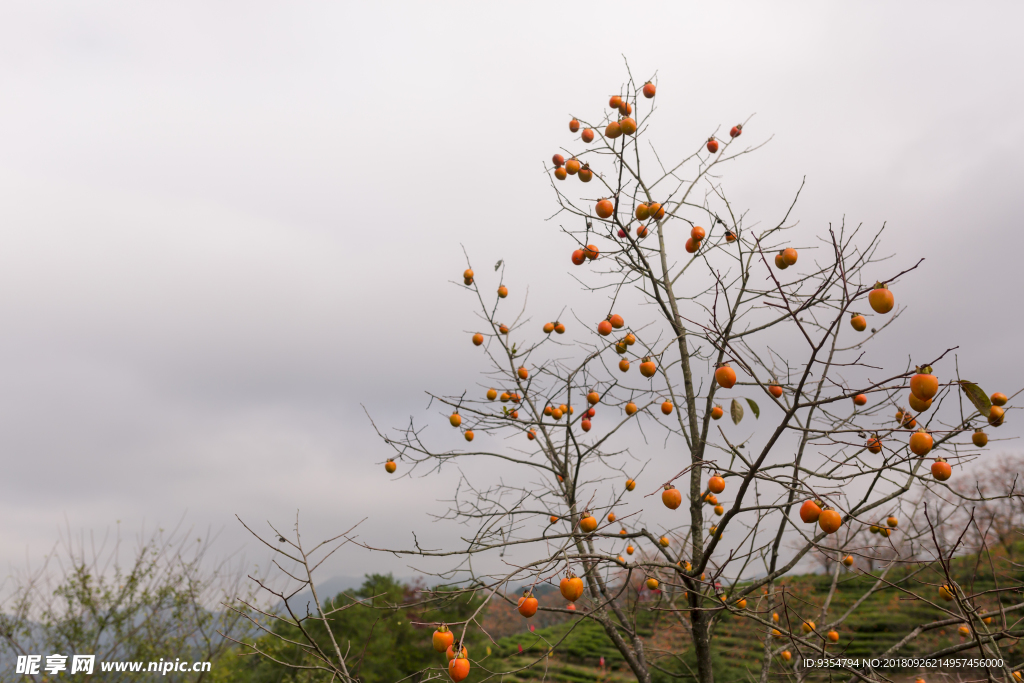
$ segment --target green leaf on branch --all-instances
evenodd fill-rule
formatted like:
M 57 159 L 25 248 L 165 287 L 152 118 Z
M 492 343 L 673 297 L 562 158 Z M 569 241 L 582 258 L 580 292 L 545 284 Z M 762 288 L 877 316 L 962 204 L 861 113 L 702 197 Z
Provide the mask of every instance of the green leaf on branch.
M 988 395 L 977 385 L 971 382 L 961 379 L 958 383 L 968 398 L 982 416 L 988 418 L 992 405 Z
M 758 406 L 756 402 L 751 399 L 747 398 L 746 401 L 750 407 L 755 416 L 755 418 L 759 418 L 760 411 Z
M 730 414 L 734 424 L 739 424 L 744 415 L 744 411 L 740 402 L 736 399 L 732 399 L 730 410 Z

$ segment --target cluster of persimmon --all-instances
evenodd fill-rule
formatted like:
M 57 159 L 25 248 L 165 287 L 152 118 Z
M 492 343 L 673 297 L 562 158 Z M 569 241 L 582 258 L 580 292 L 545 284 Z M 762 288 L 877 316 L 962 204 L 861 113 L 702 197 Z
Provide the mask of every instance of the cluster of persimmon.
M 898 525 L 898 519 L 894 516 L 889 516 L 883 525 L 880 521 L 880 524 L 870 525 L 869 529 L 872 534 L 878 534 L 884 537 L 889 537 L 893 530 L 895 530 Z
M 778 253 L 775 257 L 775 264 L 778 269 L 783 270 L 796 264 L 798 259 L 798 253 L 796 249 L 792 248 L 785 248 Z
M 833 534 L 841 528 L 842 524 L 842 518 L 838 512 L 821 501 L 822 500 L 808 500 L 803 503 L 799 511 L 800 516 L 803 522 L 809 524 L 818 523 L 819 527 L 827 534 Z
M 453 681 L 457 683 L 468 677 L 470 670 L 470 665 L 467 647 L 460 642 L 456 643 L 452 631 L 443 623 L 434 631 L 432 639 L 432 645 L 435 651 L 446 654 L 448 662 L 448 672 Z

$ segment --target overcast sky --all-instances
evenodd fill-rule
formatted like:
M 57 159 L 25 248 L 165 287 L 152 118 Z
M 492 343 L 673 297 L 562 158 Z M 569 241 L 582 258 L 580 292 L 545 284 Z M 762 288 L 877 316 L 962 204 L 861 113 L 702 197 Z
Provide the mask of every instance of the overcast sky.
M 623 53 L 640 81 L 657 71 L 659 109 L 651 134 L 673 155 L 692 148 L 713 131 L 755 114 L 744 135 L 773 141 L 726 176 L 732 198 L 756 220 L 777 220 L 805 175 L 808 185 L 793 216 L 814 231 L 841 221 L 887 227 L 884 250 L 927 261 L 896 293 L 909 310 L 886 340 L 896 358 L 921 357 L 959 343 L 960 368 L 990 391 L 1024 387 L 1024 364 L 1016 353 L 1022 330 L 1021 214 L 1024 149 L 1020 3 L 485 3 L 33 2 L 0 4 L 0 397 L 0 563 L 42 557 L 67 517 L 74 529 L 138 528 L 179 519 L 223 530 L 218 547 L 260 555 L 232 516 L 287 525 L 300 507 L 307 538 L 338 531 L 366 515 L 365 535 L 383 544 L 407 544 L 410 529 L 439 544 L 458 535 L 425 517 L 450 491 L 450 479 L 388 480 L 379 464 L 388 453 L 375 438 L 360 403 L 386 426 L 425 414 L 424 390 L 455 393 L 477 381 L 464 330 L 477 326 L 465 299 L 450 282 L 465 267 L 460 243 L 484 269 L 503 257 L 515 282 L 571 300 L 579 288 L 568 275 L 570 244 L 547 219 L 555 205 L 541 164 L 565 144 L 570 112 L 597 117 L 625 78 Z M 373 568 L 411 574 L 390 557 L 347 553 L 327 568 L 327 574 L 356 575 Z M 998 436 L 1018 435 L 1012 416 Z

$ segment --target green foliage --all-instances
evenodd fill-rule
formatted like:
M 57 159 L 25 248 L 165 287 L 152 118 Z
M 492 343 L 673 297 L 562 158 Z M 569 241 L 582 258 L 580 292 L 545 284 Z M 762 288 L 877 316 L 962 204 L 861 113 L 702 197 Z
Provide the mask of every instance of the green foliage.
M 223 564 L 211 567 L 205 560 L 207 544 L 186 532 L 160 530 L 129 553 L 117 537 L 111 546 L 68 542 L 58 547 L 43 566 L 29 575 L 12 577 L 13 586 L 0 607 L 0 659 L 9 662 L 18 654 L 59 655 L 96 655 L 97 670 L 101 661 L 150 661 L 182 659 L 213 661 L 230 645 L 220 633 L 238 637 L 246 628 L 243 617 L 236 612 L 211 609 L 226 599 L 234 599 L 242 573 Z M 107 672 L 103 679 L 108 682 L 161 680 L 170 683 L 198 680 L 199 673 L 170 672 L 166 675 Z M 0 681 L 21 680 L 12 667 L 0 669 Z
M 427 594 L 396 581 L 392 575 L 368 574 L 361 588 L 349 594 L 340 594 L 323 607 L 335 639 L 342 653 L 347 653 L 346 662 L 351 675 L 366 683 L 389 683 L 407 678 L 412 683 L 422 680 L 426 671 L 432 668 L 434 675 L 447 668 L 445 656 L 434 651 L 431 642 L 435 622 L 465 620 L 479 604 L 479 599 L 449 599 L 443 591 Z M 301 622 L 305 633 L 296 626 L 279 622 L 272 628 L 273 632 L 247 641 L 270 657 L 247 654 L 241 648 L 229 655 L 214 668 L 213 683 L 276 683 L 332 680 L 327 671 L 293 668 L 322 666 L 320 651 L 337 662 L 332 640 L 321 620 L 306 619 Z M 296 616 L 305 617 L 304 604 L 292 606 Z M 476 659 L 476 642 L 467 640 L 472 659 Z

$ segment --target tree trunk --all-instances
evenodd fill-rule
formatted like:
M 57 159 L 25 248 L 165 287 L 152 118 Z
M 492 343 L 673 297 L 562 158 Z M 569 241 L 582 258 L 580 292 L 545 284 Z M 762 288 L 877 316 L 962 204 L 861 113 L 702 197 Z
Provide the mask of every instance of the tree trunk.
M 692 613 L 692 634 L 696 657 L 698 678 L 701 683 L 714 683 L 714 678 L 711 656 L 710 635 L 710 618 L 707 612 L 701 609 L 695 609 Z

